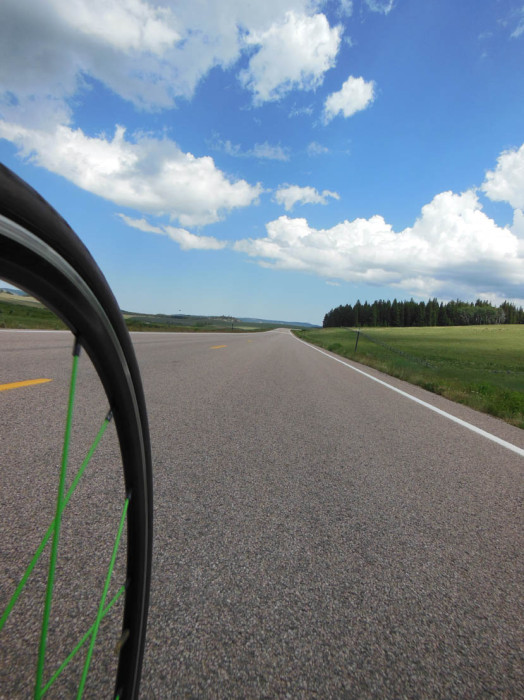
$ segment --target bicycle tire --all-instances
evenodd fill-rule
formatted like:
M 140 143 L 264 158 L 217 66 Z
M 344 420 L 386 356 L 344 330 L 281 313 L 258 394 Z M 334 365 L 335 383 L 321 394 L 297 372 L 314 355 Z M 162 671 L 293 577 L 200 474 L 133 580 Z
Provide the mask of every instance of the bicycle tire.
M 126 586 L 122 630 L 128 632 L 127 640 L 120 651 L 115 686 L 115 698 L 137 698 L 144 652 L 151 575 L 153 523 L 153 491 L 150 441 L 145 400 L 138 365 L 129 334 L 115 298 L 107 282 L 87 249 L 63 218 L 33 189 L 5 166 L 0 163 L 0 277 L 28 292 L 40 300 L 60 317 L 85 348 L 101 380 L 114 417 L 123 465 L 126 492 L 130 500 L 127 516 L 127 561 Z

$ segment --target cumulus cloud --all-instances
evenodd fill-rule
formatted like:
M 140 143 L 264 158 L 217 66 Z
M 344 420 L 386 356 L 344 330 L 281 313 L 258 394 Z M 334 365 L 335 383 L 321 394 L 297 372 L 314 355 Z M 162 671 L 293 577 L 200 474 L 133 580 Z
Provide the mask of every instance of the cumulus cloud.
M 524 144 L 518 149 L 508 150 L 503 152 L 497 159 L 497 166 L 494 171 L 487 171 L 485 181 L 482 186 L 482 189 L 491 200 L 498 201 L 504 201 L 509 203 L 514 208 L 524 209 Z
M 474 297 L 501 300 L 506 298 L 521 300 L 524 283 L 524 212 L 516 206 L 512 226 L 500 227 L 484 213 L 477 189 L 471 189 L 459 195 L 450 191 L 440 193 L 424 206 L 414 224 L 398 232 L 379 215 L 344 221 L 330 228 L 318 229 L 311 226 L 306 219 L 284 215 L 266 225 L 266 235 L 259 238 L 246 238 L 230 244 L 211 237 L 196 236 L 170 226 L 154 226 L 145 220 L 122 217 L 128 224 L 145 231 L 169 236 L 183 247 L 213 250 L 228 247 L 255 260 L 262 266 L 286 270 L 298 270 L 323 277 L 327 284 L 337 285 L 342 281 L 396 287 L 404 293 L 421 296 Z M 521 177 L 520 160 L 522 148 L 502 153 L 493 172 L 488 174 L 483 187 L 490 194 L 518 206 Z M 335 193 L 290 185 L 278 188 L 275 198 L 289 210 L 297 203 L 319 203 Z
M 247 46 L 258 47 L 258 51 L 251 58 L 247 69 L 241 72 L 240 77 L 243 84 L 253 92 L 255 103 L 280 99 L 292 89 L 312 90 L 322 83 L 325 72 L 334 65 L 335 58 L 338 52 L 342 30 L 339 26 L 331 28 L 324 14 L 309 15 L 288 10 L 282 20 L 274 23 L 267 30 L 250 32 L 245 39 Z
M 512 229 L 511 229 L 516 236 L 524 240 L 524 212 L 517 208 L 514 212 L 514 217 Z
M 175 28 L 173 15 L 168 8 L 155 7 L 139 0 L 70 0 L 66 3 L 61 0 L 48 0 L 48 4 L 54 11 L 74 31 L 92 38 L 96 41 L 124 51 L 148 51 L 161 56 L 165 50 L 181 38 Z
M 512 229 L 499 227 L 483 212 L 476 191 L 470 190 L 462 194 L 443 192 L 422 208 L 421 214 L 413 226 L 398 233 L 380 216 L 343 222 L 329 229 L 316 229 L 310 226 L 306 219 L 283 216 L 267 224 L 265 238 L 239 240 L 235 245 L 236 250 L 256 259 L 263 265 L 281 269 L 294 269 L 348 282 L 396 286 L 412 294 L 433 294 L 448 289 L 481 290 L 506 289 L 509 295 L 524 285 L 524 242 Z
M 300 187 L 296 185 L 286 185 L 279 188 L 275 194 L 275 201 L 280 204 L 284 205 L 286 211 L 292 210 L 293 206 L 298 203 L 303 204 L 327 204 L 327 198 L 330 197 L 338 200 L 340 198 L 338 193 L 327 190 L 325 190 L 320 193 L 314 188 L 309 186 L 305 187 Z
M 252 186 L 244 180 L 231 181 L 215 164 L 211 157 L 196 157 L 190 153 L 184 153 L 171 139 L 154 139 L 147 135 L 137 135 L 133 141 L 126 139 L 125 128 L 117 127 L 113 137 L 89 137 L 80 130 L 61 125 L 50 131 L 40 131 L 0 122 L 0 135 L 19 145 L 22 154 L 38 165 L 65 177 L 80 187 L 117 204 L 157 215 L 166 214 L 186 226 L 203 225 L 218 221 L 225 212 L 254 203 L 262 191 L 261 185 Z
M 60 110 L 68 112 L 67 102 L 82 86 L 85 76 L 101 81 L 118 95 L 144 109 L 161 109 L 173 106 L 178 98 L 191 98 L 198 83 L 214 66 L 230 70 L 243 55 L 250 56 L 248 68 L 242 72 L 242 82 L 253 91 L 258 102 L 277 98 L 292 88 L 308 89 L 319 84 L 325 71 L 332 66 L 339 45 L 341 28 L 331 28 L 325 16 L 314 12 L 321 4 L 320 0 L 270 0 L 253 4 L 240 0 L 211 0 L 182 3 L 169 2 L 155 3 L 145 0 L 50 0 L 44 3 L 39 0 L 2 0 L 2 21 L 0 25 L 0 89 L 5 107 L 8 95 L 15 96 L 10 107 L 27 102 L 61 101 Z M 39 112 L 33 108 L 33 118 Z
M 374 81 L 367 82 L 361 77 L 356 78 L 351 75 L 343 84 L 341 90 L 333 93 L 328 96 L 325 102 L 324 111 L 324 122 L 327 123 L 340 113 L 346 118 L 368 107 L 374 101 Z
M 144 107 L 164 107 L 172 105 L 175 94 L 183 91 L 177 76 L 176 66 L 168 59 L 168 55 L 182 38 L 176 27 L 176 19 L 168 8 L 157 8 L 140 0 L 75 0 L 71 2 L 30 0 L 20 3 L 15 0 L 4 0 L 2 4 L 2 21 L 0 25 L 0 87 L 2 92 L 10 93 L 23 102 L 31 99 L 40 102 L 50 99 L 66 101 L 82 87 L 84 74 L 98 79 L 124 98 Z
M 215 237 L 198 235 L 192 233 L 184 229 L 170 226 L 157 226 L 150 224 L 145 218 L 135 219 L 123 214 L 119 214 L 120 218 L 129 226 L 145 232 L 158 234 L 167 236 L 179 244 L 181 249 L 186 251 L 191 250 L 219 250 L 227 247 L 227 242 L 221 241 Z
M 241 180 L 233 181 L 216 168 L 212 158 L 197 158 L 180 150 L 172 141 L 140 135 L 130 141 L 120 127 L 113 138 L 87 136 L 82 130 L 74 128 L 74 109 L 80 94 L 96 80 L 138 107 L 149 110 L 171 108 L 179 98 L 190 98 L 200 80 L 213 68 L 233 69 L 243 55 L 249 59 L 240 79 L 258 102 L 277 99 L 292 89 L 312 89 L 321 83 L 326 70 L 333 65 L 340 42 L 341 27 L 331 28 L 325 15 L 317 13 L 322 0 L 268 0 L 253 5 L 242 0 L 211 0 L 182 3 L 141 0 L 50 0 L 44 4 L 39 0 L 2 0 L 2 21 L 0 25 L 0 136 L 18 145 L 20 152 L 37 164 L 67 178 L 79 186 L 112 201 L 152 213 L 165 212 L 185 226 L 200 225 L 218 220 L 228 210 L 253 203 L 263 189 Z M 289 151 L 278 144 L 258 143 L 246 153 L 227 141 L 230 154 L 280 161 L 289 160 Z

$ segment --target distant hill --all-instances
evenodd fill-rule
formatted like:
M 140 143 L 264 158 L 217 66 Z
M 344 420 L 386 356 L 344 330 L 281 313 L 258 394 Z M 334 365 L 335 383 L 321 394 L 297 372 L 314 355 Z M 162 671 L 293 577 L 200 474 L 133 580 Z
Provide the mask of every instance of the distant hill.
M 319 327 L 308 323 L 300 322 L 276 321 L 253 318 L 245 318 L 226 316 L 197 316 L 182 314 L 146 314 L 127 311 L 122 311 L 129 329 L 144 330 L 154 330 L 162 328 L 175 330 L 180 329 L 210 331 L 219 331 L 223 330 L 232 331 L 254 331 L 269 330 L 276 327 L 315 328 Z
M 29 296 L 27 293 L 21 290 L 13 288 L 0 288 L 0 293 L 6 294 L 9 295 L 13 295 L 25 297 Z
M 316 328 L 321 327 L 317 325 L 304 322 L 272 320 L 259 319 L 255 318 L 245 318 L 243 317 L 238 319 L 240 321 L 246 323 L 266 324 L 284 326 L 289 326 L 307 328 Z
M 172 331 L 176 330 L 197 331 L 264 331 L 279 327 L 309 329 L 320 327 L 310 323 L 235 317 L 229 316 L 197 316 L 179 313 L 175 314 L 151 314 L 122 310 L 127 325 L 130 330 L 161 330 Z M 49 328 L 64 327 L 61 323 L 56 326 L 53 314 L 48 310 L 36 299 L 30 296 L 25 292 L 17 289 L 0 287 L 0 327 L 23 328 L 42 328 L 44 321 L 40 317 L 40 310 L 46 314 L 43 318 L 49 319 Z M 36 311 L 22 311 L 23 306 L 26 310 L 30 307 Z

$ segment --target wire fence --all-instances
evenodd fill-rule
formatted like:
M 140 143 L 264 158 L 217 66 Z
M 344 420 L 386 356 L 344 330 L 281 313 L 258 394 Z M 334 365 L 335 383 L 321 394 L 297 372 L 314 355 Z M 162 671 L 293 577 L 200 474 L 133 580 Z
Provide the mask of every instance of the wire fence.
M 353 332 L 357 334 L 357 338 L 355 346 L 355 351 L 357 347 L 359 336 L 363 337 L 371 342 L 383 347 L 389 351 L 401 356 L 409 360 L 435 370 L 439 368 L 435 365 L 430 364 L 427 360 L 411 355 L 411 354 L 393 347 L 390 345 L 372 337 L 360 329 L 349 329 Z
M 423 358 L 417 357 L 407 352 L 394 347 L 366 333 L 360 329 L 348 329 L 357 335 L 355 350 L 357 350 L 358 342 L 360 336 L 373 343 L 384 348 L 393 353 L 403 357 L 408 360 L 434 370 L 439 370 L 439 364 L 433 364 Z M 484 372 L 492 374 L 500 374 L 520 376 L 524 376 L 524 371 L 505 369 L 497 369 L 483 368 Z M 442 361 L 440 364 L 445 364 L 468 369 L 478 369 L 478 367 L 474 367 L 466 362 L 461 362 L 456 359 L 451 362 Z

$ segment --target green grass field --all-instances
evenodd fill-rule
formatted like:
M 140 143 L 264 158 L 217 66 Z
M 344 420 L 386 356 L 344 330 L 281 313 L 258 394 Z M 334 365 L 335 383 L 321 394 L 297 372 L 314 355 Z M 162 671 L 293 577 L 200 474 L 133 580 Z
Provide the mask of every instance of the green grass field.
M 516 325 L 410 328 L 365 328 L 360 334 L 356 351 L 356 332 L 346 328 L 308 330 L 296 332 L 298 337 L 345 357 L 375 368 L 458 402 L 500 418 L 524 429 L 524 324 Z
M 13 302 L 7 301 L 0 301 L 0 328 L 21 329 L 31 328 L 34 329 L 64 329 L 67 327 L 50 311 L 37 302 L 24 304 L 17 301 Z
M 229 333 L 246 332 L 255 332 L 269 330 L 275 326 L 264 326 L 260 324 L 257 326 L 252 326 L 238 322 L 204 321 L 194 321 L 193 324 L 189 323 L 177 323 L 176 319 L 170 321 L 169 319 L 155 316 L 148 317 L 140 316 L 127 316 L 124 314 L 126 324 L 129 331 L 138 331 L 185 332 L 225 332 Z

